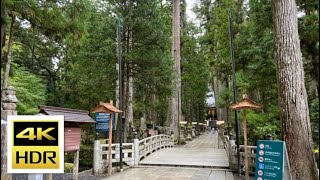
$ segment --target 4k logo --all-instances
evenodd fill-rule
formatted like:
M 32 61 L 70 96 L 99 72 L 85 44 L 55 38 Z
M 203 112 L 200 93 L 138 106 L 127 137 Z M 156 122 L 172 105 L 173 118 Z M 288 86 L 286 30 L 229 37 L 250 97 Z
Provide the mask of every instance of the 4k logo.
M 8 116 L 8 173 L 33 173 L 31 172 L 39 173 L 63 173 L 63 156 L 64 138 L 63 134 L 64 130 L 63 123 L 63 116 Z
M 40 129 L 38 126 L 37 130 L 37 134 L 39 135 L 34 135 L 34 129 L 36 128 L 27 128 L 20 133 L 16 135 L 16 138 L 29 138 L 29 140 L 35 140 L 33 139 L 37 138 L 37 140 L 42 140 L 42 137 L 44 137 L 48 139 L 49 140 L 56 140 L 56 139 L 48 134 L 48 132 L 55 129 L 56 128 L 47 128 L 44 132 L 41 127 Z M 27 136 L 26 134 L 29 132 L 29 133 Z

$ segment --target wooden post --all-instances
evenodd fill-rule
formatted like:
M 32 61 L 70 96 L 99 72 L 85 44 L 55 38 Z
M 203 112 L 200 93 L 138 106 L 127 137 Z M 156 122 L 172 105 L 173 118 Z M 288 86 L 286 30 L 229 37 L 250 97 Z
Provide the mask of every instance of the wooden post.
M 244 124 L 243 122 L 244 128 L 244 146 L 245 150 L 244 148 L 245 152 L 245 179 L 248 180 L 249 180 L 249 175 L 248 168 L 249 170 L 248 163 L 248 159 L 247 144 L 247 132 L 246 125 L 247 127 L 246 122 L 246 109 L 244 109 L 244 115 L 243 113 L 244 119 Z
M 79 150 L 77 150 L 74 154 L 74 160 L 73 175 L 73 180 L 78 180 L 78 176 L 79 162 Z
M 45 180 L 52 180 L 52 174 L 46 174 L 45 176 Z
M 100 144 L 100 140 L 97 132 L 96 140 L 94 142 L 94 152 L 93 154 L 94 158 L 93 156 L 94 161 L 93 168 L 93 173 L 94 175 L 98 175 L 100 173 L 101 169 L 100 161 L 101 159 L 101 155 L 100 150 L 101 152 Z
M 109 137 L 108 150 L 108 175 L 111 175 L 112 173 L 112 114 L 110 111 L 109 115 L 110 113 L 109 124 L 109 135 L 108 139 Z

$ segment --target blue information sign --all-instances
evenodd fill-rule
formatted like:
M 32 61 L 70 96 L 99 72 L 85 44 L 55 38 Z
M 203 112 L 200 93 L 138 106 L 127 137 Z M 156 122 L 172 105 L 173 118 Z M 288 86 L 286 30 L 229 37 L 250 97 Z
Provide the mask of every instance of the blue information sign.
M 257 144 L 256 162 L 255 179 L 256 180 L 282 180 L 283 178 L 284 166 L 284 162 L 286 153 L 285 149 L 285 145 L 284 141 L 259 140 Z
M 109 131 L 109 125 L 110 117 L 110 113 L 105 113 L 99 112 L 95 114 L 95 118 L 96 122 L 95 126 L 95 130 L 101 132 L 105 132 Z M 114 131 L 115 127 L 115 115 L 113 112 L 112 123 L 112 128 Z

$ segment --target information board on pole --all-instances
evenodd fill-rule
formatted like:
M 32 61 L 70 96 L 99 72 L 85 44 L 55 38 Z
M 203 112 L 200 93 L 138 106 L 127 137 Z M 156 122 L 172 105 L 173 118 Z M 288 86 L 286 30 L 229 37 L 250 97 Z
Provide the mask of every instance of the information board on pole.
M 261 140 L 259 140 L 257 144 L 256 162 L 255 179 L 256 180 L 291 180 L 287 153 L 285 143 L 284 141 Z
M 102 112 L 98 112 L 96 113 L 95 114 L 95 118 L 96 122 L 95 126 L 95 130 L 99 132 L 105 132 L 109 131 L 109 125 L 110 117 L 110 113 Z M 112 119 L 113 122 L 112 123 L 113 127 L 112 125 L 112 130 L 115 130 L 115 115 L 116 114 L 112 113 L 113 118 Z

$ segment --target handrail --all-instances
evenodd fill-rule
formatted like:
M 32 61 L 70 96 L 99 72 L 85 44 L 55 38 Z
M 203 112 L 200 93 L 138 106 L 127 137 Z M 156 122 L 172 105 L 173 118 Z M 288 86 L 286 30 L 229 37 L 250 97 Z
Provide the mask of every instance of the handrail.
M 165 147 L 173 147 L 174 143 L 174 141 L 173 136 L 166 135 L 160 134 L 161 135 L 157 135 L 146 138 L 141 140 L 135 139 L 133 143 L 123 143 L 122 145 L 123 149 L 122 154 L 123 152 L 123 161 L 127 163 L 128 165 L 133 166 L 138 165 L 138 162 L 143 158 L 147 156 L 153 152 Z M 105 166 L 107 166 L 108 153 L 108 149 L 109 145 L 104 143 L 108 141 L 105 139 L 98 141 L 97 151 L 97 160 L 98 165 L 96 169 L 100 169 L 96 171 L 100 171 Z M 111 145 L 112 158 L 112 162 L 119 162 L 120 160 L 120 145 L 119 143 L 115 143 Z
M 139 155 L 138 157 L 140 162 L 140 159 L 145 157 L 155 151 L 160 149 L 164 147 L 173 147 L 174 143 L 174 141 L 173 136 L 166 135 L 160 134 L 162 135 L 157 135 L 146 138 L 139 141 Z
M 220 134 L 224 145 L 224 149 L 226 150 L 229 160 L 230 169 L 237 168 L 237 148 L 234 140 L 229 140 L 229 137 L 225 135 Z M 247 146 L 248 154 L 249 169 L 253 169 L 255 166 L 256 151 L 257 147 L 255 146 Z M 239 145 L 240 151 L 240 161 L 242 166 L 244 166 L 244 145 Z
M 139 141 L 139 143 L 144 142 L 142 141 L 147 141 L 147 140 L 156 138 L 157 137 L 167 137 L 168 139 L 172 139 L 172 136 L 161 134 L 160 135 L 156 135 L 145 138 Z
M 134 150 L 133 143 L 124 143 L 122 144 L 123 148 L 123 152 L 122 150 L 123 156 L 123 161 L 128 163 L 129 165 L 133 165 L 134 161 L 134 155 L 133 157 Z M 109 144 L 100 144 L 100 149 L 101 149 L 100 153 L 101 159 L 100 163 L 103 164 L 107 164 L 108 154 L 108 150 Z M 112 162 L 120 162 L 120 144 L 118 143 L 111 145 L 112 149 Z

